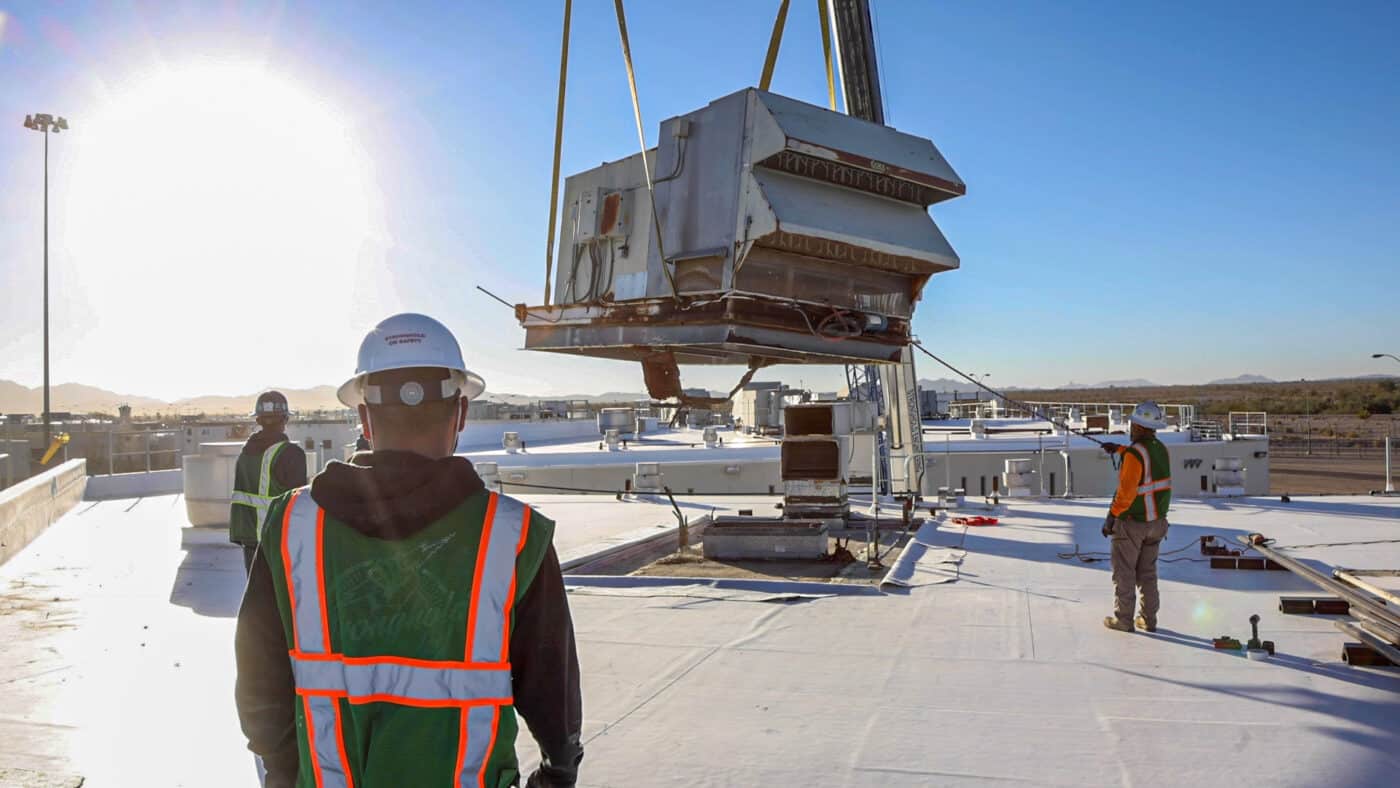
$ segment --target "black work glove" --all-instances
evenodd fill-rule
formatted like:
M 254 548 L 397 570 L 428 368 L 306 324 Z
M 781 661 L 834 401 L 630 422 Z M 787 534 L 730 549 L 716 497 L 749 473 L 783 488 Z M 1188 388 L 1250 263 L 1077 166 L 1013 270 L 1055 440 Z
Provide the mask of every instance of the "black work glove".
M 1116 519 L 1111 513 L 1106 518 L 1102 527 L 1101 532 L 1104 537 L 1111 537 L 1115 531 Z
M 1099 444 L 1104 452 L 1110 455 L 1116 455 L 1119 447 L 1118 444 L 1110 443 Z

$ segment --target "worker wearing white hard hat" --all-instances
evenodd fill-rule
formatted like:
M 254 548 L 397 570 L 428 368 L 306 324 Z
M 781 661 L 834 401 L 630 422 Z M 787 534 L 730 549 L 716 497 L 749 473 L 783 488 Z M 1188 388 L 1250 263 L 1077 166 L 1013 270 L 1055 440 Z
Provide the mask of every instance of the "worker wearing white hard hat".
M 1171 498 L 1171 472 L 1169 451 L 1156 435 L 1156 431 L 1167 426 L 1161 406 L 1148 400 L 1136 406 L 1130 416 L 1130 445 L 1104 443 L 1105 452 L 1122 457 L 1118 487 L 1102 530 L 1112 540 L 1111 559 L 1115 596 L 1115 614 L 1104 619 L 1105 626 L 1115 630 L 1132 632 L 1135 627 L 1151 632 L 1156 630 L 1160 599 L 1158 591 L 1157 558 L 1169 527 L 1166 517 Z M 1134 618 L 1134 607 L 1140 595 L 1140 613 Z
M 388 404 L 394 398 L 394 392 L 384 392 L 367 378 L 376 373 L 413 368 L 444 370 L 450 374 L 441 381 L 440 398 L 445 399 L 458 392 L 469 401 L 484 392 L 485 384 L 481 377 L 467 369 L 457 340 L 446 327 L 432 318 L 420 314 L 404 313 L 385 319 L 366 335 L 359 348 L 355 374 L 338 388 L 337 395 L 341 402 L 352 408 L 362 404 Z
M 458 434 L 466 424 L 469 400 L 484 391 L 483 378 L 467 369 L 459 345 L 446 326 L 422 314 L 400 314 L 383 320 L 361 342 L 355 373 L 337 392 L 342 402 L 357 409 L 374 450 L 356 453 L 350 462 L 333 462 L 308 485 L 273 502 L 239 617 L 237 705 L 250 748 L 265 760 L 269 785 L 507 785 L 519 771 L 514 746 L 519 714 L 528 725 L 544 756 L 528 786 L 573 786 L 582 755 L 579 671 L 571 618 L 552 537 L 554 523 L 513 498 L 488 490 L 467 459 L 453 455 Z
M 307 483 L 306 456 L 302 448 L 287 438 L 286 427 L 292 414 L 286 396 L 279 391 L 269 389 L 257 396 L 252 417 L 260 429 L 247 439 L 236 462 L 230 510 L 229 539 L 243 548 L 245 571 L 250 572 L 255 559 L 260 530 L 271 502 L 284 493 Z

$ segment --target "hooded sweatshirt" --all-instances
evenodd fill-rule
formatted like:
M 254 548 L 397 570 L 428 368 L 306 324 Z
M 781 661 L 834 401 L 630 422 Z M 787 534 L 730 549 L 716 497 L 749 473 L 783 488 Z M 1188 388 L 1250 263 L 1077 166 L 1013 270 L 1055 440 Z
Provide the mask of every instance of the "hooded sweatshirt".
M 544 760 L 531 786 L 574 786 L 581 753 L 582 710 L 578 663 L 571 619 L 556 552 L 550 544 L 539 571 L 518 604 L 509 646 L 516 708 L 539 745 Z M 328 515 L 367 536 L 392 541 L 408 538 L 449 513 L 467 498 L 486 489 L 469 461 L 460 457 L 430 459 L 410 452 L 386 451 L 356 453 L 350 463 L 332 462 L 311 481 L 311 494 Z M 286 641 L 268 565 L 261 559 L 255 561 L 239 613 L 235 644 L 238 671 L 235 693 L 242 726 L 252 751 L 263 757 L 268 774 L 267 788 L 294 787 L 299 759 L 294 721 L 295 693 Z
M 247 439 L 241 453 L 260 455 L 276 443 L 285 442 L 289 444 L 278 456 L 272 469 L 272 477 L 284 488 L 296 488 L 306 484 L 306 455 L 300 446 L 290 441 L 285 432 L 269 430 L 263 427 Z

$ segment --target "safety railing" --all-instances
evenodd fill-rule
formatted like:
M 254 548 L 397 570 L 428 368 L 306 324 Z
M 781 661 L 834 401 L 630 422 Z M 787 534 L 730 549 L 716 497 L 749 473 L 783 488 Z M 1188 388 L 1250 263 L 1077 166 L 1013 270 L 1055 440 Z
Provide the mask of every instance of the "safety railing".
M 1269 451 L 1271 458 L 1302 458 L 1306 457 L 1359 460 L 1383 460 L 1385 456 L 1387 437 L 1354 438 L 1295 435 L 1282 435 L 1276 434 L 1270 438 Z
M 949 413 L 952 418 L 1042 418 L 1046 416 L 1062 421 L 1068 421 L 1077 413 L 1081 419 L 1088 416 L 1110 416 L 1116 421 L 1124 421 L 1133 411 L 1137 403 L 1111 402 L 1033 401 L 1023 402 L 1033 410 L 1002 400 L 979 400 L 948 403 Z M 1196 406 L 1191 404 L 1169 403 L 1160 405 L 1168 424 L 1184 429 L 1196 421 Z
M 1268 423 L 1267 412 L 1260 411 L 1256 412 L 1249 412 L 1231 411 L 1228 415 L 1229 433 L 1233 436 L 1268 436 Z
M 1221 423 L 1217 420 L 1205 419 L 1197 419 L 1189 425 L 1192 441 L 1216 441 L 1221 439 L 1223 432 Z
M 177 469 L 181 467 L 181 458 L 183 454 L 183 433 L 179 430 L 114 431 L 107 432 L 107 475 L 123 472 L 144 472 L 149 473 L 155 470 Z M 117 460 L 129 457 L 140 457 L 141 461 L 127 464 L 134 466 L 123 470 L 117 467 L 122 464 Z M 129 450 L 118 450 L 118 446 L 124 446 L 137 441 L 141 444 L 141 448 Z M 169 438 L 174 448 L 164 448 L 160 446 L 161 438 Z M 172 457 L 169 467 L 159 459 L 168 455 Z

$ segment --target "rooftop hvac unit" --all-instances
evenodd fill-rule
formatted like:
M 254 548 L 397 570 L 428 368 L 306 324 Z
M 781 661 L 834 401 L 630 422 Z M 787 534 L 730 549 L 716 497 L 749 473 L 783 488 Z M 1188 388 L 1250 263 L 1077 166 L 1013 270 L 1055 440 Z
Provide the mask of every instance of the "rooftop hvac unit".
M 1224 496 L 1235 497 L 1245 495 L 1245 486 L 1246 472 L 1241 459 L 1236 457 L 1217 458 L 1213 461 L 1212 476 L 1212 486 L 1215 493 Z
M 609 429 L 616 430 L 620 433 L 631 433 L 635 428 L 636 410 L 633 408 L 620 407 L 616 408 L 606 408 L 600 409 L 597 415 L 598 426 L 600 434 L 606 434 Z
M 603 442 L 607 451 L 619 451 L 621 440 L 619 430 L 615 428 L 609 428 L 604 431 Z
M 829 403 L 791 404 L 783 410 L 784 431 L 786 436 L 827 436 L 849 432 L 837 430 L 836 422 L 836 409 Z
M 832 436 L 803 438 L 784 438 L 780 448 L 780 476 L 782 480 L 845 481 L 848 475 L 849 448 L 847 443 L 850 439 Z
M 848 437 L 820 437 L 784 438 L 780 452 L 780 471 L 784 492 L 784 520 L 809 518 L 839 520 L 847 518 L 849 511 L 847 482 L 848 474 Z
M 635 465 L 633 480 L 633 489 L 639 491 L 659 491 L 663 490 L 662 481 L 662 473 L 658 462 L 640 462 Z
M 786 436 L 847 435 L 855 432 L 873 430 L 874 402 L 843 400 L 844 401 L 791 404 L 783 409 L 784 430 Z
M 1004 471 L 1001 481 L 1001 487 L 1004 494 L 1010 497 L 1028 497 L 1037 481 L 1030 459 L 1006 459 L 1004 463 Z
M 929 140 L 754 88 L 726 96 L 699 110 L 662 122 L 658 147 L 647 151 L 655 186 L 655 220 L 639 154 L 569 177 L 565 184 L 565 211 L 552 304 L 517 309 L 530 349 L 658 363 L 795 363 L 894 362 L 910 337 L 909 319 L 930 275 L 958 267 L 959 259 L 927 213 L 928 205 L 965 194 L 965 185 Z
M 497 462 L 481 461 L 474 464 L 474 468 L 487 489 L 499 489 L 500 481 L 499 465 Z

